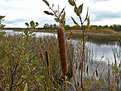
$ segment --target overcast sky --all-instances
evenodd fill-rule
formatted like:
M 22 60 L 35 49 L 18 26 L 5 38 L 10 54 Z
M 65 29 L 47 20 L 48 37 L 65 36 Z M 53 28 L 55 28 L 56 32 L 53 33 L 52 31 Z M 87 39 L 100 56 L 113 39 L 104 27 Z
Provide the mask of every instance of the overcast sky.
M 45 10 L 48 10 L 48 8 L 42 0 L 0 0 L 0 15 L 5 15 L 5 21 L 2 23 L 6 24 L 6 27 L 26 27 L 25 24 L 25 22 L 31 22 L 29 21 L 33 20 L 39 23 L 40 24 L 39 26 L 41 27 L 46 23 L 52 24 L 57 23 L 53 20 L 55 19 L 51 16 L 48 16 L 42 12 Z M 84 17 L 86 12 L 86 8 L 89 7 L 89 11 L 91 23 L 91 25 L 108 25 L 117 24 L 121 24 L 121 0 L 75 0 L 77 1 L 77 5 L 84 3 L 83 16 Z M 70 17 L 73 16 L 77 21 L 78 19 L 74 13 L 73 11 L 73 7 L 68 4 L 68 0 L 47 0 L 51 3 L 49 4 L 55 4 L 55 7 L 54 7 L 56 10 L 59 3 L 60 9 L 61 9 L 66 6 L 66 10 L 65 8 L 66 14 L 66 24 L 73 25 L 74 25 Z

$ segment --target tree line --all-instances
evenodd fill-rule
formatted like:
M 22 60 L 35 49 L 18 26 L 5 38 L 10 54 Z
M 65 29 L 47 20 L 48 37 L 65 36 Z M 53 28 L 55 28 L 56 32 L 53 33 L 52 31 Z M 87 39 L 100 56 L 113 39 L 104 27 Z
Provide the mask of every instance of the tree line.
M 105 25 L 90 25 L 90 30 L 96 30 L 107 29 L 111 29 L 115 31 L 121 31 L 121 25 L 117 24 L 119 25 L 115 24 L 113 25 L 109 25 L 111 26 Z M 43 24 L 45 25 L 41 28 L 46 29 L 57 29 L 58 27 L 58 25 L 54 24 Z M 80 30 L 80 27 L 75 25 L 74 26 L 66 25 L 65 26 L 65 30 Z

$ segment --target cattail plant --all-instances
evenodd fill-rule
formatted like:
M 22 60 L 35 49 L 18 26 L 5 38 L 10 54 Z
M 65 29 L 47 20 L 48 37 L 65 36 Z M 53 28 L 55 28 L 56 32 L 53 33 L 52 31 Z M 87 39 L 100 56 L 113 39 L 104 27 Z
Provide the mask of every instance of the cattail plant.
M 66 91 L 68 91 L 67 81 L 66 78 L 68 76 L 66 76 L 68 72 L 68 70 L 66 60 L 66 55 L 65 42 L 64 33 L 63 29 L 64 31 L 65 21 L 65 13 L 66 15 L 65 10 L 65 6 L 61 11 L 60 13 L 59 8 L 59 4 L 58 6 L 58 10 L 55 10 L 53 9 L 54 5 L 53 3 L 51 8 L 51 6 L 47 0 L 43 0 L 43 2 L 47 5 L 50 10 L 51 11 L 44 11 L 45 14 L 50 15 L 56 17 L 54 18 L 55 20 L 59 25 L 58 32 L 57 30 L 58 36 L 59 48 L 60 54 L 61 66 L 63 75 L 65 79 L 64 83 L 65 82 Z
M 66 49 L 65 44 L 64 32 L 62 28 L 60 28 L 62 27 L 58 28 L 57 35 L 58 33 L 58 37 L 59 49 L 60 54 L 61 66 L 63 75 L 65 79 L 65 83 L 66 91 L 68 91 L 67 81 L 66 80 L 66 76 L 68 72 L 67 64 L 66 59 L 66 51 L 65 47 Z
M 65 43 L 64 32 L 62 28 L 59 28 L 57 32 L 58 32 L 58 39 L 59 45 L 60 57 L 62 70 L 64 76 L 67 74 L 68 70 L 67 68 L 66 55 Z
M 48 51 L 46 49 L 45 54 L 47 67 L 47 73 L 50 78 L 50 59 L 49 61 Z

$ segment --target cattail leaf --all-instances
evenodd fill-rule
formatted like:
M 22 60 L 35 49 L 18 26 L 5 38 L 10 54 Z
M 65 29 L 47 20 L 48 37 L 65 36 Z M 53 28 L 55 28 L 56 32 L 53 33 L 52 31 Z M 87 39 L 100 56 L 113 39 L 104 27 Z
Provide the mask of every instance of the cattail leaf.
M 75 6 L 75 1 L 73 0 L 68 0 L 68 1 L 70 5 Z
M 73 17 L 70 18 L 73 20 L 74 24 L 75 24 L 80 27 L 80 25 L 75 21 Z
M 48 6 L 49 6 L 49 4 L 47 0 L 43 0 L 44 3 Z

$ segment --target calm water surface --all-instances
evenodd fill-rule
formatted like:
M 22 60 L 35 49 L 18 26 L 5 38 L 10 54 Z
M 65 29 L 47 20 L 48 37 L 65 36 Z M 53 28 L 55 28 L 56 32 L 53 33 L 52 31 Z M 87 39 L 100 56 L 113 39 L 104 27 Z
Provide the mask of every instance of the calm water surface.
M 111 65 L 111 63 L 115 63 L 115 61 L 114 54 L 116 56 L 117 64 L 119 64 L 121 60 L 121 48 L 117 43 L 111 44 L 106 45 L 108 44 L 99 44 L 101 45 L 94 43 L 90 42 L 86 42 L 85 44 L 87 49 L 90 54 L 90 59 L 92 59 L 94 61 L 103 61 L 107 63 L 108 63 L 108 59 L 109 60 Z M 72 40 L 73 45 L 74 43 L 75 49 L 76 47 L 79 43 L 79 40 Z

